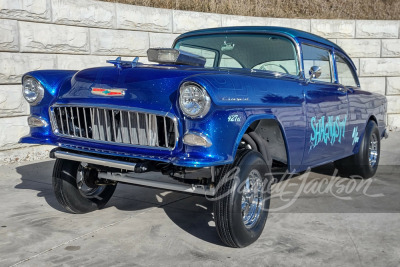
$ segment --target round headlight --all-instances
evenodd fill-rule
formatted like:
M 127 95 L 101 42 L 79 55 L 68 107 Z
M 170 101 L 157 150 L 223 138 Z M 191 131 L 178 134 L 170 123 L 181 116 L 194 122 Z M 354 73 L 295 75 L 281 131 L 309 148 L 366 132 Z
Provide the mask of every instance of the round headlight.
M 211 100 L 206 90 L 198 84 L 190 82 L 186 82 L 181 85 L 180 90 L 179 103 L 181 109 L 185 115 L 191 118 L 201 118 L 205 116 L 208 112 L 210 108 L 211 104 Z
M 28 76 L 24 78 L 22 86 L 22 91 L 23 95 L 27 102 L 28 102 L 32 105 L 36 105 L 37 104 L 43 99 L 44 95 L 44 89 L 42 85 L 35 79 L 32 77 Z

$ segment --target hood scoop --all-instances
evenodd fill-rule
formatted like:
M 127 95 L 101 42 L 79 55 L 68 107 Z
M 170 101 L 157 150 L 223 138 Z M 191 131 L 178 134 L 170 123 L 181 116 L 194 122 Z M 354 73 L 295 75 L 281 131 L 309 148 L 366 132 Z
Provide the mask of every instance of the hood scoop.
M 204 57 L 184 51 L 176 49 L 168 48 L 151 48 L 147 50 L 148 59 L 149 61 L 164 64 L 188 65 L 192 66 L 203 67 L 205 66 L 206 60 Z
M 139 59 L 139 57 L 137 57 L 132 61 L 123 61 L 122 62 L 121 57 L 118 57 L 114 60 L 108 60 L 105 62 L 112 64 L 118 68 L 118 69 L 127 68 L 135 68 L 138 63 Z

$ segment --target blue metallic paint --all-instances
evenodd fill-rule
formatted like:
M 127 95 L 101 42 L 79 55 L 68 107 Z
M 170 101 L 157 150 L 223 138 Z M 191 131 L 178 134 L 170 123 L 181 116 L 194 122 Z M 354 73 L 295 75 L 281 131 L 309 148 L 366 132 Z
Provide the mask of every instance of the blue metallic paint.
M 92 68 L 79 71 L 60 71 L 54 70 L 30 72 L 26 74 L 34 77 L 40 81 L 46 90 L 45 96 L 39 105 L 31 107 L 31 114 L 41 117 L 50 123 L 49 107 L 55 104 L 65 104 L 102 106 L 144 111 L 177 117 L 180 138 L 175 149 L 171 151 L 149 148 L 104 144 L 54 136 L 50 126 L 39 128 L 31 128 L 30 134 L 19 141 L 24 143 L 49 144 L 86 152 L 170 162 L 178 166 L 203 167 L 232 163 L 241 138 L 251 123 L 257 120 L 266 119 L 276 120 L 282 132 L 288 157 L 289 171 L 301 171 L 309 167 L 347 156 L 358 151 L 358 143 L 348 150 L 341 153 L 326 151 L 327 157 L 319 158 L 320 152 L 312 156 L 318 160 L 303 161 L 309 149 L 310 116 L 315 113 L 312 107 L 331 102 L 336 106 L 339 95 L 324 94 L 327 85 L 308 84 L 303 76 L 287 76 L 269 72 L 234 69 L 204 68 L 175 65 L 146 65 L 138 63 L 133 69 L 129 66 Z M 349 121 L 345 138 L 351 145 L 353 128 L 357 126 L 361 140 L 366 123 L 371 116 L 376 116 L 381 134 L 385 130 L 384 119 L 386 111 L 386 97 L 356 89 L 342 97 L 352 104 L 348 107 Z M 190 119 L 184 116 L 179 108 L 178 99 L 179 85 L 186 81 L 196 82 L 206 89 L 212 100 L 210 111 L 203 119 Z M 296 41 L 299 48 L 301 41 L 313 42 L 327 46 L 342 53 L 351 62 L 340 47 L 320 37 L 296 30 L 276 27 L 233 27 L 203 30 L 183 34 L 177 39 L 199 34 L 257 31 L 261 34 L 266 31 L 286 35 Z M 182 138 L 187 131 L 201 132 L 210 139 L 213 145 L 209 148 L 183 145 Z M 90 91 L 93 86 L 104 88 L 126 88 L 126 96 L 110 98 L 91 94 Z M 240 120 L 228 121 L 229 115 L 236 115 Z M 348 114 L 342 110 L 338 106 L 339 114 Z M 329 110 L 320 110 L 319 116 Z M 334 88 L 340 85 L 328 85 Z

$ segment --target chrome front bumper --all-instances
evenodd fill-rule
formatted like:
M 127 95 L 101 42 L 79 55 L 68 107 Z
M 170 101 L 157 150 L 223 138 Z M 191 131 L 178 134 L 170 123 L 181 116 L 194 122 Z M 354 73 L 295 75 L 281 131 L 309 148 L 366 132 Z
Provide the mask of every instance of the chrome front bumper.
M 215 188 L 211 185 L 185 184 L 176 181 L 170 177 L 157 172 L 141 173 L 135 173 L 136 169 L 136 163 L 129 162 L 80 154 L 61 150 L 57 150 L 50 153 L 52 158 L 64 159 L 74 161 L 119 169 L 129 171 L 127 172 L 98 172 L 98 178 L 103 179 L 137 185 L 162 189 L 207 196 L 215 196 Z M 205 169 L 200 169 L 199 172 L 206 171 Z M 215 171 L 211 167 L 208 171 Z
M 136 171 L 135 170 L 136 163 L 132 163 L 123 161 L 108 159 L 98 157 L 79 154 L 65 151 L 55 151 L 52 156 L 55 158 L 65 159 L 68 160 L 82 162 L 86 163 L 99 165 L 102 166 L 115 168 L 132 171 Z

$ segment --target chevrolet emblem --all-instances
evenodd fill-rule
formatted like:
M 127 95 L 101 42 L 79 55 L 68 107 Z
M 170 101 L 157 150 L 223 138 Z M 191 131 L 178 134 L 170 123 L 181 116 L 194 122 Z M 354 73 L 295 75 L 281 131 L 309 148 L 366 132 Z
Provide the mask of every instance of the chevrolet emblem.
M 124 96 L 125 94 L 126 89 L 112 89 L 96 88 L 92 88 L 91 91 L 91 93 L 95 95 L 108 96 Z

